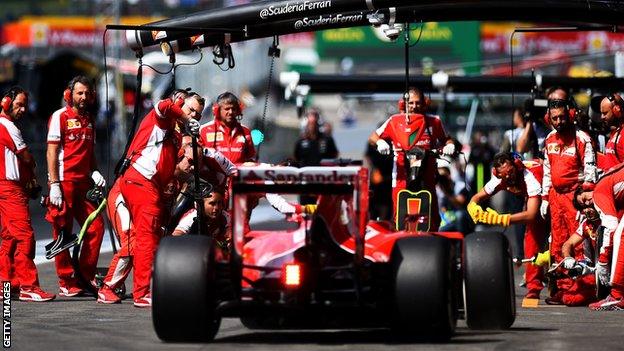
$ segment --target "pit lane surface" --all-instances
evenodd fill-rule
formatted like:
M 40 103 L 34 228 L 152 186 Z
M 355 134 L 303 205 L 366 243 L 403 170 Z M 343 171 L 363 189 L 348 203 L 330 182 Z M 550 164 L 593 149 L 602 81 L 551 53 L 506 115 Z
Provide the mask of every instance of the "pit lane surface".
M 130 350 L 283 350 L 293 351 L 304 350 L 408 350 L 416 349 L 431 350 L 492 350 L 496 349 L 519 350 L 545 349 L 549 350 L 604 349 L 617 350 L 622 348 L 622 326 L 624 322 L 624 311 L 593 312 L 584 307 L 573 308 L 542 306 L 535 308 L 521 308 L 522 297 L 527 290 L 516 287 L 518 316 L 512 328 L 505 331 L 474 331 L 468 329 L 463 321 L 459 321 L 455 337 L 445 344 L 418 343 L 405 343 L 393 341 L 388 332 L 380 330 L 274 331 L 247 330 L 237 319 L 224 319 L 214 342 L 210 344 L 165 344 L 158 339 L 153 330 L 150 310 L 133 307 L 131 298 L 125 299 L 121 305 L 97 305 L 93 297 L 60 298 L 48 303 L 29 303 L 13 300 L 11 320 L 11 347 L 16 350 Z M 39 259 L 38 269 L 42 288 L 55 293 L 58 289 L 53 263 L 44 259 Z M 43 215 L 35 214 L 32 219 L 37 239 L 43 244 L 49 242 L 49 225 L 41 219 Z M 101 254 L 99 267 L 108 266 L 111 256 L 109 252 Z M 516 283 L 521 280 L 521 270 L 516 270 Z M 103 251 L 110 251 L 110 244 L 104 243 L 102 247 Z M 132 284 L 131 279 L 126 283 L 130 292 Z M 37 255 L 42 257 L 43 253 L 38 247 Z
M 50 303 L 29 303 L 12 300 L 11 331 L 12 348 L 16 350 L 80 349 L 95 350 L 275 350 L 408 350 L 416 349 L 431 350 L 492 350 L 496 349 L 521 350 L 545 349 L 550 350 L 595 349 L 621 349 L 622 326 L 624 322 L 624 312 L 593 312 L 583 307 L 575 308 L 557 307 L 521 308 L 521 298 L 517 298 L 518 316 L 512 328 L 506 331 L 475 331 L 467 329 L 463 321 L 459 322 L 456 335 L 450 342 L 443 344 L 394 342 L 387 332 L 379 330 L 275 331 L 256 331 L 247 329 L 236 319 L 225 319 L 213 344 L 165 344 L 158 339 L 153 330 L 150 310 L 134 308 L 129 298 L 118 305 L 99 305 L 90 297 L 58 298 Z M 51 292 L 57 289 L 52 263 L 38 265 L 43 287 Z M 102 266 L 110 260 L 110 253 L 101 257 Z M 526 291 L 522 288 L 516 288 L 519 296 Z M 516 271 L 516 282 L 520 279 L 520 271 Z

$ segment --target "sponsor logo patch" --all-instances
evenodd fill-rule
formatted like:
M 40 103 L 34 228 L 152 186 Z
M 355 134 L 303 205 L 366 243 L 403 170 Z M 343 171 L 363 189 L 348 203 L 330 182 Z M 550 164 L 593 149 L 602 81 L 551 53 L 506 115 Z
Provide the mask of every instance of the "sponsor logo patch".
M 70 129 L 77 129 L 82 127 L 81 123 L 79 120 L 75 119 L 68 119 L 67 122 L 67 128 Z
M 205 138 L 207 142 L 222 141 L 224 140 L 224 134 L 221 132 L 213 133 L 215 132 L 209 132 L 205 134 L 206 138 Z

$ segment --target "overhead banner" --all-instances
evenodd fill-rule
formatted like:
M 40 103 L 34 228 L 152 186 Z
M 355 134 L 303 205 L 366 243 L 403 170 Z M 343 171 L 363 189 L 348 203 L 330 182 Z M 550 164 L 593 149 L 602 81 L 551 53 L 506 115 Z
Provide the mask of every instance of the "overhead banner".
M 447 62 L 478 62 L 480 58 L 480 26 L 478 21 L 471 21 L 467 22 L 429 22 L 421 24 L 412 24 L 410 34 L 411 42 L 413 46 L 410 50 L 410 54 L 415 61 L 425 58 L 433 59 L 433 63 L 441 61 Z M 320 57 L 324 59 L 340 59 L 349 57 L 356 62 L 404 61 L 404 45 L 402 34 L 397 41 L 393 42 L 386 37 L 381 29 L 369 26 L 363 27 L 344 28 L 320 31 L 316 33 L 316 47 Z M 466 73 L 478 73 L 478 67 L 465 66 Z
M 105 23 L 110 23 L 111 18 L 76 17 L 30 16 L 26 16 L 18 21 L 7 23 L 3 26 L 2 37 L 0 40 L 0 44 L 4 44 L 9 43 L 19 47 L 91 47 L 95 45 L 102 45 L 102 36 L 104 29 Z M 139 24 L 148 21 L 153 21 L 156 17 L 123 17 L 120 21 L 124 24 Z M 111 34 L 106 37 L 108 41 L 112 40 L 113 35 Z
M 512 34 L 516 28 L 525 28 L 535 26 L 535 24 L 519 23 L 498 23 L 484 22 L 481 26 L 481 50 L 484 55 L 508 55 L 512 46 L 514 55 L 533 55 L 549 51 L 555 51 L 564 52 L 569 55 L 580 54 L 613 53 L 624 50 L 624 34 L 604 31 L 552 32 L 529 32 L 515 33 L 512 40 Z

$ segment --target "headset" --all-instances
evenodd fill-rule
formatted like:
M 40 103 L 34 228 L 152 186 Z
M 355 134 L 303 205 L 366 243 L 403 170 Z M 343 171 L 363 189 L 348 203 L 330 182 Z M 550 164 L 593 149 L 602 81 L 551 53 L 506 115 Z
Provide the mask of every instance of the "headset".
M 217 97 L 215 102 L 212 106 L 212 112 L 214 117 L 218 119 L 220 110 L 219 102 L 225 100 L 232 101 L 233 104 L 238 105 L 239 111 L 241 115 L 242 116 L 245 106 L 240 100 L 237 96 L 230 92 L 226 91 Z
M 611 103 L 612 105 L 611 110 L 613 114 L 614 117 L 618 119 L 622 117 L 622 105 L 624 102 L 620 96 L 612 93 L 607 96 L 607 98 Z
M 518 170 L 521 170 L 525 168 L 522 157 L 519 153 L 515 152 L 511 152 L 508 154 L 510 154 L 512 161 L 513 166 Z M 497 178 L 501 178 L 495 166 L 492 169 L 492 175 Z
M 73 93 L 76 83 L 80 83 L 87 86 L 90 90 L 92 94 L 91 100 L 90 102 L 94 101 L 96 97 L 95 96 L 95 91 L 93 88 L 93 83 L 86 77 L 81 75 L 75 77 L 69 82 L 67 87 L 63 93 L 63 99 L 68 107 L 73 107 Z
M 7 113 L 9 113 L 13 102 L 17 96 L 18 95 L 24 93 L 28 99 L 28 95 L 26 91 L 22 88 L 18 86 L 14 86 L 9 89 L 0 102 L 0 107 Z
M 566 110 L 568 117 L 568 121 L 573 124 L 575 123 L 576 113 L 577 115 L 577 110 L 576 105 L 573 100 L 567 99 L 549 99 L 548 102 L 547 111 L 544 117 L 544 121 L 547 126 L 551 126 L 550 119 L 551 116 L 550 111 L 553 108 L 558 108 L 562 107 Z

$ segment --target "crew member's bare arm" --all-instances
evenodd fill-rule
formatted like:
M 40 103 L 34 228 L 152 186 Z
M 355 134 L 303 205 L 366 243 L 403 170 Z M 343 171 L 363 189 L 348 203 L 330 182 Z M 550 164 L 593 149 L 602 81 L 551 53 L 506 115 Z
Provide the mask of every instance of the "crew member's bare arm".
M 47 148 L 46 157 L 49 176 L 49 182 L 55 182 L 59 181 L 59 152 L 60 144 L 48 143 Z
M 520 223 L 526 223 L 534 221 L 537 217 L 539 213 L 540 203 L 541 205 L 541 199 L 536 196 L 535 197 L 531 197 L 527 200 L 526 209 L 522 212 L 511 214 L 510 222 L 511 224 Z

